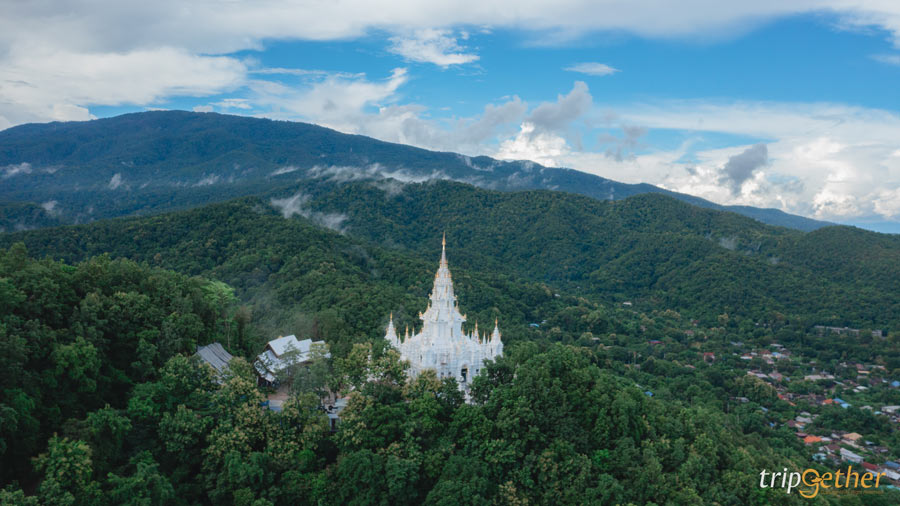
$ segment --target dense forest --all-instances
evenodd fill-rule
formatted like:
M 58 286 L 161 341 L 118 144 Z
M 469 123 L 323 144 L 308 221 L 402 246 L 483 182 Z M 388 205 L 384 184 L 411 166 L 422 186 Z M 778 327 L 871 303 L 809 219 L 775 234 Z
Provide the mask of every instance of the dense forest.
M 390 249 L 321 228 L 303 218 L 285 219 L 273 208 L 254 197 L 194 210 L 138 219 L 111 220 L 80 226 L 33 231 L 33 235 L 8 234 L 0 237 L 0 245 L 8 241 L 10 246 L 22 238 L 32 255 L 78 262 L 102 254 L 139 261 L 190 275 L 201 275 L 220 280 L 234 287 L 258 330 L 264 335 L 287 334 L 303 330 L 325 339 L 340 354 L 354 343 L 381 336 L 391 310 L 399 325 L 412 325 L 430 286 L 436 257 Z M 525 331 L 529 322 L 540 321 L 557 312 L 566 303 L 576 304 L 575 296 L 558 296 L 548 285 L 505 274 L 471 269 L 455 269 L 455 281 L 461 286 L 460 303 L 470 308 L 471 321 L 489 322 L 502 315 Z
M 837 226 L 807 234 L 765 225 L 737 215 L 696 208 L 662 195 L 640 195 L 611 203 L 559 192 L 502 193 L 449 182 L 410 184 L 388 181 L 341 184 L 321 179 L 265 194 L 168 214 L 0 234 L 0 494 L 1 504 L 800 504 L 801 496 L 758 487 L 759 471 L 814 467 L 810 449 L 783 423 L 812 409 L 818 416 L 811 430 L 857 430 L 892 456 L 900 455 L 900 434 L 886 417 L 854 406 L 817 408 L 804 401 L 791 402 L 747 369 L 796 376 L 783 391 L 798 395 L 825 393 L 875 405 L 900 404 L 900 390 L 880 385 L 900 374 L 900 336 L 897 332 L 898 245 L 895 238 Z M 399 328 L 419 324 L 415 314 L 424 309 L 444 231 L 458 299 L 471 323 L 499 320 L 507 350 L 472 382 L 472 403 L 465 403 L 455 383 L 426 374 L 408 382 L 403 364 L 382 338 L 390 312 Z M 330 353 L 291 377 L 289 398 L 281 411 L 268 410 L 251 361 L 269 339 L 290 333 L 327 342 Z M 859 394 L 833 380 L 804 380 L 806 374 L 827 369 L 856 380 L 855 360 L 874 366 L 870 390 Z M 222 377 L 193 356 L 197 346 L 219 341 L 237 357 Z M 896 490 L 871 494 L 822 495 L 818 501 L 836 504 L 898 504 Z M 741 354 L 775 345 L 792 350 L 795 360 L 768 364 L 757 357 L 745 362 Z M 323 406 L 332 391 L 349 397 L 336 432 L 331 432 Z M 863 329 L 855 335 L 815 335 L 814 324 L 854 324 Z M 869 329 L 887 331 L 877 339 Z
M 440 182 L 392 187 L 361 183 L 319 187 L 307 185 L 283 191 L 284 195 L 310 196 L 304 203 L 307 216 L 342 216 L 339 230 L 390 246 L 397 245 L 419 251 L 436 249 L 434 238 L 444 229 L 462 245 L 459 260 L 465 264 L 518 273 L 537 280 L 561 284 L 572 292 L 598 296 L 642 297 L 691 312 L 709 322 L 721 312 L 759 318 L 768 311 L 779 311 L 820 323 L 897 327 L 900 315 L 900 236 L 873 233 L 850 227 L 826 227 L 808 234 L 768 225 L 734 214 L 699 208 L 662 195 L 643 194 L 616 201 L 599 201 L 578 195 L 541 191 L 508 193 L 487 191 L 459 183 Z
M 757 488 L 758 469 L 804 468 L 804 451 L 792 433 L 769 427 L 752 406 L 728 407 L 724 401 L 735 395 L 770 396 L 739 373 L 723 365 L 703 365 L 690 369 L 667 357 L 646 358 L 640 368 L 629 366 L 628 347 L 645 339 L 628 333 L 634 317 L 649 324 L 647 317 L 551 295 L 549 331 L 530 334 L 523 324 L 530 315 L 504 315 L 511 343 L 506 353 L 473 381 L 473 403 L 465 404 L 453 380 L 424 375 L 409 383 L 395 352 L 385 349 L 382 340 L 360 339 L 313 371 L 319 379 L 297 383 L 282 412 L 266 410 L 250 364 L 238 357 L 222 379 L 190 355 L 196 345 L 227 340 L 235 353 L 258 346 L 237 300 L 227 285 L 130 261 L 96 257 L 74 265 L 31 258 L 20 243 L 0 252 L 0 327 L 3 346 L 0 457 L 4 462 L 2 504 L 614 504 L 731 504 L 800 503 L 804 499 L 778 490 Z M 330 433 L 318 399 L 323 382 L 353 391 L 337 432 Z M 597 336 L 619 331 L 619 342 L 598 346 L 589 338 L 578 345 L 560 343 L 593 330 Z M 334 262 L 334 254 L 318 245 L 297 253 L 320 265 Z M 867 504 L 896 504 L 898 497 L 889 492 L 864 497 Z M 490 302 L 472 296 L 464 302 L 482 315 L 491 313 Z M 366 296 L 382 290 L 376 278 L 360 278 Z M 471 292 L 470 273 L 458 268 L 461 293 Z M 395 254 L 399 272 L 418 260 Z M 858 496 L 829 496 L 827 500 L 855 504 Z M 326 292 L 340 293 L 341 284 L 317 283 Z M 382 315 L 371 315 L 368 324 L 377 328 Z M 672 314 L 655 316 L 661 322 L 678 317 Z M 324 325 L 328 317 L 320 313 L 314 323 Z M 324 299 L 319 307 L 342 307 Z M 506 289 L 520 285 L 508 279 Z
M 317 125 L 220 114 L 177 111 L 149 111 L 90 121 L 20 125 L 0 132 L 0 199 L 41 203 L 55 202 L 55 210 L 65 223 L 80 223 L 105 218 L 183 209 L 277 189 L 300 180 L 309 180 L 326 175 L 340 179 L 380 179 L 391 177 L 408 181 L 455 180 L 497 190 L 552 189 L 582 194 L 598 199 L 620 199 L 643 193 L 662 193 L 698 206 L 736 212 L 767 223 L 810 231 L 830 224 L 770 209 L 741 206 L 722 206 L 694 196 L 677 193 L 647 184 L 625 184 L 576 170 L 544 167 L 529 161 L 501 161 L 484 156 L 470 157 L 454 153 L 436 152 L 355 135 L 347 135 Z M 0 227 L 14 230 L 17 222 L 0 222 Z
M 64 223 L 44 208 L 36 204 L 24 202 L 0 202 L 0 233 L 27 230 L 61 225 Z
M 408 252 L 421 261 L 417 276 L 385 279 L 385 291 L 402 290 L 419 280 L 418 294 L 424 295 L 427 266 L 439 254 L 437 237 L 447 232 L 457 266 L 480 272 L 478 280 L 519 278 L 593 300 L 609 302 L 631 301 L 650 309 L 675 309 L 712 326 L 723 313 L 751 325 L 779 312 L 809 325 L 845 325 L 888 330 L 900 327 L 900 238 L 846 227 L 828 227 L 808 234 L 769 226 L 738 215 L 698 208 L 665 196 L 648 194 L 617 201 L 601 201 L 577 195 L 544 191 L 505 193 L 449 182 L 412 184 L 332 183 L 319 180 L 272 193 L 185 212 L 0 236 L 0 245 L 22 240 L 38 256 L 48 255 L 71 262 L 108 252 L 114 256 L 143 260 L 181 272 L 214 276 L 242 290 L 251 286 L 265 286 L 257 292 L 284 292 L 283 284 L 317 286 L 300 280 L 314 270 L 299 269 L 291 257 L 317 243 L 349 262 L 359 264 L 360 274 L 394 276 L 397 260 L 384 260 L 399 252 Z M 369 305 L 387 313 L 390 305 L 370 300 Z M 536 306 L 530 303 L 516 310 L 535 313 Z M 370 257 L 380 259 L 372 269 L 366 267 Z M 380 245 L 376 252 L 365 244 Z

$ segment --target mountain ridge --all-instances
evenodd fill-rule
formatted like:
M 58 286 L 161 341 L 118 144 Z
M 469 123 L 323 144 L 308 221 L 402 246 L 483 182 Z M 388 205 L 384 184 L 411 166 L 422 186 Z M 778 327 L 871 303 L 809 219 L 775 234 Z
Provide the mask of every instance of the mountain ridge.
M 615 200 L 642 193 L 661 193 L 701 207 L 735 212 L 768 224 L 809 231 L 833 224 L 769 209 L 719 205 L 695 196 L 674 192 L 645 183 L 622 183 L 573 169 L 544 167 L 531 161 L 503 161 L 484 156 L 471 157 L 451 152 L 441 152 L 349 134 L 307 123 L 184 111 L 151 111 L 81 122 L 60 122 L 20 125 L 0 132 L 0 171 L 5 171 L 0 199 L 33 202 L 57 202 L 56 214 L 72 224 L 110 217 L 168 211 L 258 193 L 303 179 L 326 177 L 341 180 L 391 178 L 407 181 L 447 179 L 503 191 L 546 189 L 577 193 L 601 200 Z M 103 195 L 103 203 L 97 202 L 96 195 Z

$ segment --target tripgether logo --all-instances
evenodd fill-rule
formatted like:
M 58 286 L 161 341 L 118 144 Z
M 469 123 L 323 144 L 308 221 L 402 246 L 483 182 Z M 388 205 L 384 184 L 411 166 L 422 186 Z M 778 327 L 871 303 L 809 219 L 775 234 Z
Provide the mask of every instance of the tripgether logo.
M 782 472 L 770 472 L 764 469 L 760 474 L 760 488 L 784 488 L 789 495 L 795 488 L 803 498 L 815 498 L 821 490 L 833 489 L 837 490 L 844 489 L 870 489 L 879 487 L 881 478 L 887 473 L 874 474 L 864 470 L 861 474 L 853 470 L 853 466 L 849 466 L 846 471 L 827 472 L 821 473 L 814 469 L 810 468 L 800 472 L 789 472 L 785 467 Z

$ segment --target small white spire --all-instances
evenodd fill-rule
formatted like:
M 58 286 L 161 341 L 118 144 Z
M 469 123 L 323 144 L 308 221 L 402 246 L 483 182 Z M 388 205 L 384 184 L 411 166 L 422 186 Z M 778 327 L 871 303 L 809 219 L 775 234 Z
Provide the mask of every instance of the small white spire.
M 390 317 L 389 324 L 386 332 L 385 339 L 389 340 L 393 344 L 399 342 L 394 325 L 392 311 Z

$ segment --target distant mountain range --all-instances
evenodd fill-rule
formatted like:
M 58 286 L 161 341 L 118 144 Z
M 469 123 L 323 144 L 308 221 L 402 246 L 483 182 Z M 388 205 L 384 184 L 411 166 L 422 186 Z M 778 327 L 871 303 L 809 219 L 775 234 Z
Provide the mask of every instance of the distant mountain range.
M 392 178 L 406 183 L 438 179 L 453 180 L 500 191 L 545 189 L 576 193 L 603 200 L 616 200 L 643 193 L 662 193 L 701 207 L 735 212 L 768 224 L 809 231 L 833 224 L 768 209 L 740 206 L 722 206 L 697 197 L 673 192 L 648 184 L 625 184 L 571 169 L 545 167 L 529 161 L 501 161 L 486 156 L 470 157 L 454 153 L 438 152 L 338 132 L 311 124 L 206 113 L 175 111 L 151 111 L 83 122 L 20 125 L 0 133 L 0 232 L 34 228 L 60 223 L 82 223 L 104 218 L 189 208 L 237 197 L 271 191 L 304 180 L 350 181 Z M 23 201 L 41 205 L 24 210 Z

